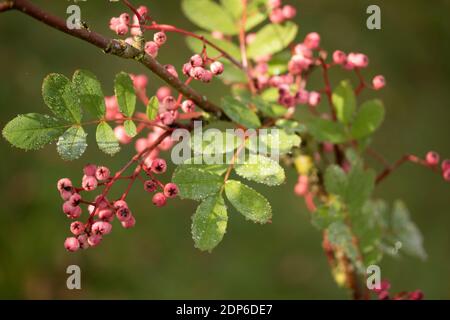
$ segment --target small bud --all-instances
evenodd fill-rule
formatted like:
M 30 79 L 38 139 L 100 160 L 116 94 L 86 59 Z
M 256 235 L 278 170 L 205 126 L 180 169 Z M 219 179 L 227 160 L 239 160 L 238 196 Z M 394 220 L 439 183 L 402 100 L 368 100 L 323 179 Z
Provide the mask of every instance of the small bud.
M 170 111 L 175 110 L 178 108 L 176 99 L 172 96 L 167 96 L 163 99 L 162 104 L 164 109 Z
M 97 170 L 97 166 L 93 164 L 87 164 L 83 169 L 83 173 L 87 176 L 95 176 L 96 170 Z
M 333 54 L 333 61 L 335 64 L 342 65 L 346 63 L 347 58 L 346 54 L 343 51 L 339 50 L 335 50 Z
M 145 43 L 145 45 L 144 49 L 147 54 L 154 58 L 156 58 L 158 54 L 159 48 L 159 47 L 156 42 L 151 41 L 149 41 Z
M 203 65 L 203 59 L 198 53 L 190 58 L 190 62 L 193 68 L 194 67 L 202 67 Z
M 99 167 L 98 167 L 96 171 L 95 176 L 97 180 L 103 181 L 107 180 L 110 176 L 110 171 L 107 167 L 103 166 Z
M 313 107 L 317 106 L 320 102 L 321 101 L 321 97 L 320 93 L 314 91 L 309 93 L 309 99 L 308 101 L 309 105 L 313 106 Z
M 169 72 L 174 78 L 178 78 L 179 77 L 177 72 L 174 66 L 169 64 L 167 65 L 164 66 L 164 67 L 168 73 Z
M 87 191 L 92 191 L 96 189 L 98 185 L 97 179 L 93 176 L 89 176 L 85 175 L 82 180 L 82 188 Z
M 164 172 L 166 171 L 167 167 L 166 161 L 163 159 L 159 158 L 152 161 L 151 171 L 154 173 L 159 174 L 165 173 Z
M 439 164 L 440 158 L 439 154 L 435 152 L 431 151 L 426 154 L 426 158 L 425 159 L 428 165 L 433 166 L 435 166 Z
M 175 119 L 170 111 L 167 111 L 163 113 L 159 116 L 160 118 L 160 120 L 164 125 L 169 126 L 173 124 Z
M 152 201 L 155 206 L 160 207 L 164 206 L 165 205 L 167 200 L 166 197 L 163 193 L 156 193 L 153 197 Z
M 157 97 L 159 101 L 163 101 L 164 98 L 171 95 L 171 89 L 169 87 L 163 86 L 159 88 L 156 93 L 156 97 Z
M 195 105 L 193 101 L 191 100 L 186 100 L 182 103 L 181 107 L 183 111 L 183 112 L 187 113 L 194 112 L 195 110 Z
M 118 209 L 117 209 L 116 213 L 116 217 L 117 217 L 119 221 L 127 221 L 131 216 L 132 215 L 130 210 L 126 207 L 122 207 Z
M 84 233 L 85 229 L 85 228 L 83 223 L 79 221 L 74 221 L 76 222 L 72 222 L 70 226 L 70 231 L 76 236 L 80 235 L 80 234 Z
M 159 46 L 160 46 L 164 45 L 167 40 L 167 36 L 165 32 L 158 32 L 154 34 L 154 38 L 153 38 L 155 43 Z
M 376 76 L 375 76 L 372 81 L 373 88 L 376 90 L 379 90 L 385 87 L 386 83 L 384 76 L 380 75 Z
M 157 188 L 158 184 L 156 180 L 152 179 L 144 182 L 144 188 L 147 192 L 151 193 L 157 190 Z
M 64 246 L 68 251 L 73 252 L 77 251 L 80 247 L 80 245 L 78 239 L 74 237 L 70 237 L 66 239 L 64 243 Z
M 94 234 L 103 235 L 108 234 L 110 233 L 112 229 L 112 225 L 108 222 L 102 221 L 96 221 L 92 226 L 92 231 Z
M 179 193 L 179 190 L 177 185 L 173 183 L 169 183 L 165 185 L 164 190 L 164 195 L 168 198 L 172 198 L 176 197 Z
M 88 244 L 92 247 L 94 247 L 98 245 L 101 241 L 103 236 L 95 234 L 90 236 L 89 236 L 87 240 Z
M 211 63 L 210 68 L 211 72 L 215 75 L 219 75 L 223 73 L 224 69 L 224 67 L 222 63 L 218 61 Z
M 296 8 L 293 6 L 289 5 L 285 5 L 282 9 L 282 13 L 285 19 L 289 20 L 292 19 L 296 16 L 297 12 Z
M 122 221 L 121 224 L 123 228 L 128 229 L 134 227 L 136 223 L 136 221 L 133 215 L 132 217 L 131 215 L 130 219 L 126 220 L 127 221 Z

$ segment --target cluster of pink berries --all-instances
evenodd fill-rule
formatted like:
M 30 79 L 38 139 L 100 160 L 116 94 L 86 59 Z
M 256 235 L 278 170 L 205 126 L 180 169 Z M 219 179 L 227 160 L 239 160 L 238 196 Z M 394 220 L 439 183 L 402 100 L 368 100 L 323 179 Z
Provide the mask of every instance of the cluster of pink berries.
M 431 151 L 426 154 L 425 161 L 427 165 L 431 167 L 436 168 L 439 166 L 440 161 L 440 157 L 438 153 L 433 151 Z M 450 159 L 446 159 L 441 162 L 441 170 L 444 180 L 450 182 Z
M 209 83 L 213 78 L 213 76 L 217 76 L 223 73 L 224 67 L 222 63 L 218 61 L 214 61 L 210 63 L 208 71 L 205 67 L 208 61 L 198 54 L 191 57 L 188 63 L 184 64 L 182 70 L 185 75 L 194 79 L 201 81 L 205 83 Z
M 421 290 L 417 290 L 410 292 L 401 292 L 391 297 L 389 291 L 391 286 L 389 282 L 387 280 L 383 280 L 381 283 L 380 289 L 374 289 L 372 290 L 377 296 L 379 300 L 422 300 L 424 297 L 423 293 Z
M 296 16 L 297 12 L 296 8 L 290 5 L 286 5 L 282 6 L 282 1 L 280 0 L 268 0 L 268 5 L 270 10 L 269 20 L 273 23 L 279 24 L 287 20 L 291 20 L 292 19 Z
M 67 178 L 60 179 L 57 184 L 57 188 L 64 202 L 63 207 L 63 212 L 69 219 L 74 220 L 78 219 L 82 215 L 82 210 L 80 206 L 83 203 L 88 205 L 89 218 L 87 223 L 76 221 L 72 222 L 70 226 L 70 230 L 73 235 L 65 240 L 64 245 L 67 250 L 73 252 L 79 249 L 84 249 L 97 246 L 101 241 L 103 237 L 111 232 L 112 228 L 112 222 L 116 216 L 123 227 L 128 229 L 135 226 L 136 221 L 133 215 L 123 197 L 116 201 L 110 203 L 105 194 L 98 195 L 93 202 L 85 201 L 81 197 L 80 193 L 84 191 L 92 191 L 101 185 L 106 185 L 116 182 L 110 175 L 110 170 L 106 167 L 89 164 L 85 166 L 83 170 L 82 187 L 78 188 L 74 187 L 71 180 Z M 179 192 L 177 185 L 173 183 L 164 184 L 154 177 L 155 174 L 161 174 L 165 172 L 167 168 L 166 162 L 162 159 L 155 159 L 145 164 L 142 167 L 150 179 L 144 181 L 144 189 L 148 192 L 156 192 L 160 187 L 162 191 L 155 193 L 152 199 L 153 204 L 158 207 L 163 207 L 166 203 L 168 198 L 173 198 L 177 196 Z
M 130 27 L 130 17 L 128 13 L 123 13 L 118 17 L 111 17 L 109 25 L 110 29 L 119 35 L 126 35 L 130 30 L 131 36 L 138 36 L 142 34 L 140 27 L 140 22 L 138 16 L 136 15 L 133 16 L 133 22 Z M 145 6 L 141 6 L 135 11 L 140 15 L 141 19 L 147 20 L 148 8 Z
M 149 41 L 145 43 L 144 49 L 147 54 L 154 58 L 156 58 L 158 54 L 160 48 L 165 44 L 167 40 L 167 36 L 165 32 L 160 31 L 160 32 L 155 33 L 153 37 L 153 41 Z

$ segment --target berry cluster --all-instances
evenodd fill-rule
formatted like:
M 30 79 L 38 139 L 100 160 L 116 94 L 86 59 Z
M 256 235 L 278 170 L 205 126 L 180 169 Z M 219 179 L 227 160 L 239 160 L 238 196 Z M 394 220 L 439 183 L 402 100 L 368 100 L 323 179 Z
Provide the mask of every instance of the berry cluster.
M 60 179 L 57 184 L 57 188 L 64 202 L 63 207 L 63 211 L 67 218 L 74 220 L 79 219 L 82 213 L 81 204 L 86 204 L 89 217 L 87 222 L 75 221 L 71 223 L 70 230 L 73 235 L 65 240 L 64 245 L 67 250 L 73 252 L 79 249 L 84 249 L 97 246 L 102 240 L 103 236 L 109 234 L 112 229 L 112 222 L 116 216 L 123 228 L 131 228 L 135 226 L 136 221 L 125 200 L 128 193 L 129 189 L 125 192 L 119 200 L 113 201 L 109 201 L 107 197 L 107 193 L 114 183 L 119 179 L 128 179 L 133 183 L 137 177 L 141 178 L 143 182 L 144 190 L 150 193 L 154 193 L 152 200 L 153 204 L 158 207 L 163 207 L 166 203 L 168 198 L 173 198 L 177 196 L 179 191 L 177 185 L 173 183 L 164 184 L 154 176 L 164 173 L 167 168 L 166 162 L 162 159 L 157 158 L 151 161 L 147 160 L 136 169 L 134 174 L 130 177 L 123 177 L 119 175 L 111 177 L 110 171 L 107 167 L 90 164 L 84 167 L 81 188 L 74 187 L 71 180 L 67 178 Z M 105 186 L 104 190 L 100 195 L 96 196 L 93 202 L 84 200 L 81 195 L 82 192 L 88 192 L 96 190 L 99 186 Z M 141 172 L 141 169 L 146 173 L 147 180 L 137 175 Z M 161 191 L 157 192 L 159 188 Z
M 213 76 L 216 76 L 222 74 L 224 70 L 224 66 L 221 62 L 212 60 L 207 58 L 206 55 L 203 58 L 200 54 L 196 54 L 191 57 L 188 63 L 184 64 L 182 70 L 185 75 L 194 79 L 207 83 L 211 82 Z M 205 69 L 205 65 L 210 62 L 209 70 Z
M 377 296 L 379 300 L 422 300 L 424 297 L 423 293 L 421 290 L 417 290 L 410 292 L 402 292 L 398 293 L 391 297 L 389 291 L 391 287 L 390 283 L 386 280 L 383 280 L 381 283 L 380 289 L 374 289 L 372 290 Z
M 277 23 L 275 24 L 283 23 L 284 21 L 293 19 L 296 16 L 297 12 L 296 8 L 290 5 L 286 5 L 282 6 L 282 1 L 280 0 L 268 0 L 268 6 L 271 11 L 270 12 L 269 18 L 272 23 Z
M 431 151 L 426 154 L 425 159 L 426 164 L 432 168 L 439 170 L 440 159 L 440 155 L 437 152 Z M 450 159 L 446 159 L 441 162 L 440 170 L 445 181 L 446 181 L 450 182 Z

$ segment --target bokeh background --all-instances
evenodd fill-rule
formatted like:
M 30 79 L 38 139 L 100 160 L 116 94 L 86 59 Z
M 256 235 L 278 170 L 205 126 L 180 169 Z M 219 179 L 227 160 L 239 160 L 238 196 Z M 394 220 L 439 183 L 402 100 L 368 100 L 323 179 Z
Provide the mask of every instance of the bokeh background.
M 137 187 L 129 198 L 138 221 L 135 229 L 127 230 L 117 227 L 98 248 L 72 254 L 66 253 L 62 244 L 68 233 L 68 222 L 61 212 L 61 201 L 55 189 L 56 181 L 61 177 L 81 179 L 83 165 L 88 162 L 99 162 L 114 168 L 120 168 L 132 153 L 131 147 L 126 147 L 117 157 L 109 158 L 96 151 L 91 127 L 88 151 L 81 160 L 69 163 L 60 160 L 53 145 L 41 151 L 27 153 L 11 148 L 4 139 L 0 139 L 0 298 L 61 298 L 65 299 L 94 298 L 158 299 L 181 298 L 206 298 L 329 299 L 348 298 L 347 292 L 335 286 L 321 247 L 321 236 L 311 225 L 302 201 L 293 195 L 296 174 L 289 172 L 289 181 L 280 188 L 259 188 L 260 192 L 271 198 L 274 214 L 273 224 L 264 226 L 251 224 L 231 209 L 228 231 L 222 243 L 212 254 L 202 253 L 194 249 L 190 233 L 191 214 L 195 211 L 195 202 L 174 200 L 163 209 L 155 210 L 148 195 Z M 393 161 L 406 152 L 422 155 L 431 149 L 440 151 L 444 157 L 450 157 L 450 102 L 450 18 L 450 1 L 357 1 L 311 0 L 287 2 L 297 5 L 299 13 L 300 37 L 311 31 L 321 32 L 324 48 L 366 52 L 371 59 L 371 67 L 364 72 L 367 78 L 379 73 L 386 75 L 389 86 L 379 94 L 387 107 L 387 118 L 373 146 Z M 134 63 L 105 55 L 94 47 L 49 28 L 17 12 L 0 13 L 0 124 L 1 128 L 18 113 L 47 112 L 40 93 L 42 80 L 48 73 L 55 72 L 71 75 L 78 68 L 88 69 L 97 74 L 102 83 L 105 94 L 112 94 L 114 75 L 121 70 L 142 74 L 147 71 Z M 381 185 L 375 194 L 392 202 L 398 198 L 405 200 L 423 234 L 429 258 L 424 262 L 408 258 L 385 258 L 382 263 L 382 275 L 392 281 L 394 291 L 422 289 L 428 299 L 450 299 L 450 185 L 423 168 L 406 165 Z M 112 36 L 107 26 L 110 17 L 124 11 L 121 5 L 104 1 L 78 2 L 82 9 L 82 18 L 95 30 Z M 198 29 L 184 18 L 176 0 L 156 1 L 142 0 L 158 20 L 193 30 Z M 179 35 L 170 35 L 169 42 L 160 53 L 159 61 L 181 66 L 191 54 Z M 365 28 L 366 9 L 369 4 L 378 4 L 382 11 L 382 31 L 370 31 Z M 82 290 L 66 290 L 66 266 L 78 264 L 82 270 Z M 60 16 L 64 16 L 69 1 L 35 0 L 37 4 Z M 217 81 L 208 87 L 198 87 L 216 100 L 228 89 Z M 150 74 L 150 90 L 155 90 L 162 82 Z M 339 80 L 335 74 L 334 83 Z

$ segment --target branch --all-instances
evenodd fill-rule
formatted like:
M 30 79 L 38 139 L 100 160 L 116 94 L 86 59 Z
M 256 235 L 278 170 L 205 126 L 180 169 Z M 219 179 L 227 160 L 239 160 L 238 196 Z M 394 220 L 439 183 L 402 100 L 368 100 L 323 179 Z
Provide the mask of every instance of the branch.
M 121 40 L 109 39 L 98 33 L 84 29 L 69 29 L 63 19 L 52 15 L 44 11 L 40 8 L 33 4 L 28 0 L 13 0 L 1 4 L 0 9 L 9 5 L 9 9 L 15 9 L 53 28 L 72 36 L 88 42 L 101 49 L 106 53 L 127 59 L 133 59 L 138 61 L 179 92 L 183 94 L 186 98 L 194 101 L 198 107 L 207 112 L 212 113 L 218 117 L 227 118 L 222 113 L 219 107 L 210 101 L 205 97 L 170 74 L 160 63 L 150 56 L 139 50 L 129 45 Z

